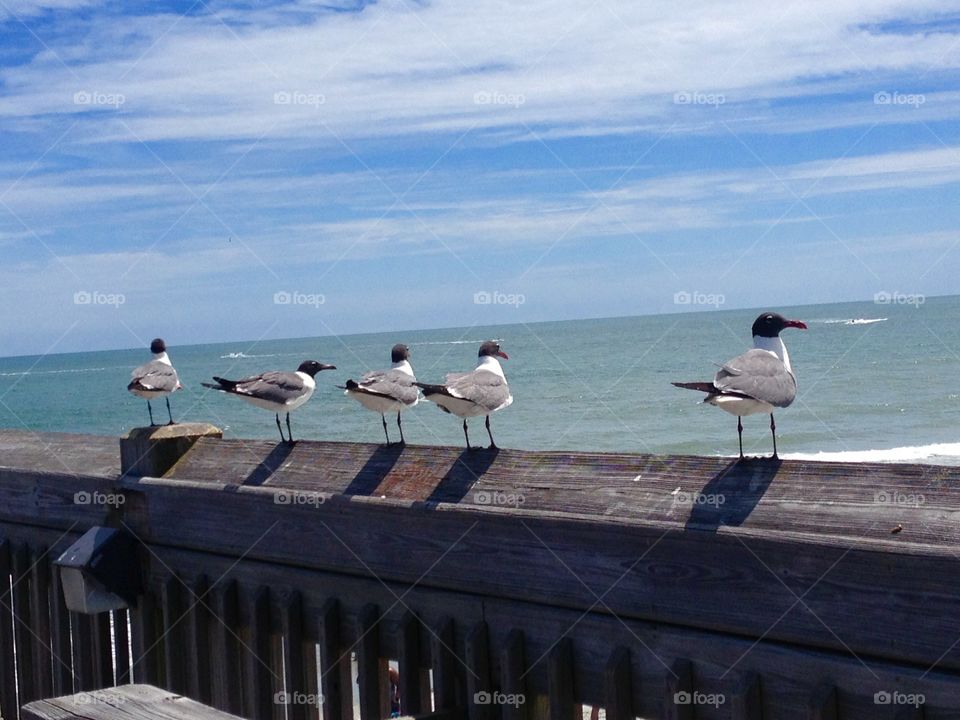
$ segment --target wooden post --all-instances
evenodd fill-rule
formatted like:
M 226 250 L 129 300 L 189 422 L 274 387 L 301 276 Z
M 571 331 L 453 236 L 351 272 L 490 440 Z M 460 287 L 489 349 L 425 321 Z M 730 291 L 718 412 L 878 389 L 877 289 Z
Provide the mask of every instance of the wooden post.
M 604 691 L 606 714 L 607 720 L 632 720 L 635 716 L 633 709 L 633 689 L 630 654 L 628 649 L 622 646 L 616 648 L 608 661 L 604 671 Z
M 353 720 L 351 662 L 351 652 L 343 647 L 339 601 L 335 598 L 329 598 L 320 611 L 319 621 L 320 649 L 321 693 L 324 699 L 323 708 L 323 720 Z
M 525 676 L 526 670 L 525 645 L 525 637 L 522 630 L 514 628 L 507 635 L 501 655 L 500 669 L 501 673 L 501 684 L 504 694 L 513 696 L 518 702 L 511 704 L 506 704 L 501 709 L 503 720 L 526 720 L 528 713 Z
M 134 428 L 124 437 L 120 439 L 121 463 L 121 474 L 137 477 L 142 476 L 160 477 L 173 467 L 176 463 L 193 445 L 197 440 L 203 437 L 222 438 L 222 430 L 206 423 L 184 423 L 181 424 Z
M 695 717 L 692 702 L 693 685 L 692 678 L 692 665 L 690 661 L 685 659 L 678 659 L 673 663 L 667 676 L 666 693 L 664 700 L 664 719 L 669 720 L 691 720 Z
M 214 705 L 219 709 L 234 714 L 240 714 L 242 704 L 239 655 L 239 615 L 237 586 L 235 580 L 222 580 L 211 592 L 213 599 L 212 610 L 217 619 L 214 629 L 211 656 L 217 660 L 211 664 Z

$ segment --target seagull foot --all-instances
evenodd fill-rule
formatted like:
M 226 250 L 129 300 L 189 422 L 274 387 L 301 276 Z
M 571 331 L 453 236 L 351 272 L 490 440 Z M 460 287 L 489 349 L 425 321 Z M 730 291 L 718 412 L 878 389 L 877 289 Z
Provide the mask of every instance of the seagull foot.
M 492 443 L 488 446 L 489 451 L 490 450 L 499 450 L 499 448 L 496 444 Z

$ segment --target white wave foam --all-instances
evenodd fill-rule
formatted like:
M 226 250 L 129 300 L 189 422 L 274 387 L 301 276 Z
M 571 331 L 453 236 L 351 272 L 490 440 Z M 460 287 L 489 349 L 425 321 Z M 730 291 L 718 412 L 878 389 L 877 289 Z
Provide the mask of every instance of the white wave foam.
M 104 371 L 119 368 L 115 367 L 111 368 L 105 367 L 98 367 L 96 368 L 62 369 L 56 370 L 45 370 L 39 371 L 35 370 L 11 372 L 0 372 L 0 377 L 13 377 L 54 374 L 65 374 L 95 372 Z
M 887 321 L 889 318 L 883 317 L 881 318 L 858 318 L 836 319 L 825 319 L 810 321 L 814 323 L 829 324 L 856 325 L 867 325 Z
M 502 342 L 503 338 L 486 338 L 481 340 L 475 340 L 471 339 L 467 340 L 435 341 L 412 342 L 408 344 L 412 346 L 429 345 L 449 345 L 472 344 L 480 344 L 488 340 L 492 340 L 496 342 Z
M 918 446 L 908 446 L 885 449 L 808 453 L 790 453 L 782 455 L 783 459 L 839 462 L 871 462 L 888 463 L 919 462 L 949 465 L 960 465 L 960 443 L 940 443 Z

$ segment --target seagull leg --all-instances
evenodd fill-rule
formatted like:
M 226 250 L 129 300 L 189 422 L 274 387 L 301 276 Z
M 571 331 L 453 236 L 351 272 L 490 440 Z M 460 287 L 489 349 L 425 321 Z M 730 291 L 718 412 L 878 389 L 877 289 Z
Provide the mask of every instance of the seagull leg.
M 464 417 L 463 424 L 463 429 L 465 437 L 466 444 L 467 450 L 473 450 L 476 448 L 471 447 L 469 441 L 467 425 L 467 421 Z
M 293 445 L 292 431 L 290 421 L 290 414 L 289 411 L 286 415 L 286 423 L 288 431 L 289 443 Z
M 149 400 L 147 400 L 149 416 L 150 418 L 150 426 L 154 428 L 155 424 L 154 419 L 152 415 L 152 408 Z
M 275 416 L 277 426 L 280 433 L 281 438 L 281 442 L 286 442 L 286 439 L 283 434 L 282 430 L 282 426 L 277 413 Z
M 166 399 L 165 397 L 167 409 L 168 409 L 169 423 L 167 424 L 171 425 L 175 424 L 172 417 L 172 413 L 170 408 L 169 397 L 167 397 Z
M 490 416 L 487 414 L 485 424 L 490 440 L 490 444 L 489 449 L 498 449 L 498 448 L 493 439 L 490 427 Z
M 771 412 L 770 417 L 770 425 L 773 443 L 773 454 L 771 459 L 778 459 L 777 447 L 776 442 L 776 427 L 774 419 L 774 416 Z
M 738 415 L 738 424 L 739 450 L 739 459 L 744 459 L 742 444 L 742 429 L 743 431 L 742 422 L 742 418 Z
M 391 443 L 390 442 L 388 433 L 387 428 L 387 424 L 385 418 L 385 414 L 381 413 L 382 424 L 386 439 L 386 445 L 389 447 Z
M 397 423 L 400 434 L 400 445 L 405 445 L 405 441 L 402 430 L 401 414 L 398 410 L 397 417 Z

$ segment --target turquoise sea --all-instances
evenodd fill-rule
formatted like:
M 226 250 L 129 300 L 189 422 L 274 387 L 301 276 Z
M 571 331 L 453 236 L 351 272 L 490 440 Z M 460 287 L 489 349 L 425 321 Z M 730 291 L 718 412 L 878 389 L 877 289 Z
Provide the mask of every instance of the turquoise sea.
M 176 337 L 164 338 L 185 388 L 170 398 L 177 421 L 209 421 L 224 429 L 226 436 L 279 438 L 271 414 L 200 386 L 210 376 L 240 377 L 272 369 L 294 369 L 305 358 L 335 364 L 339 370 L 319 373 L 315 397 L 292 417 L 295 438 L 380 442 L 383 436 L 379 417 L 345 396 L 335 386 L 368 370 L 389 366 L 389 348 L 396 342 L 408 343 L 418 380 L 439 381 L 446 372 L 473 369 L 480 341 L 496 337 L 511 358 L 503 363 L 515 399 L 513 405 L 492 417 L 494 436 L 501 447 L 727 455 L 736 453 L 736 418 L 699 402 L 700 394 L 672 387 L 670 380 L 710 380 L 718 364 L 750 347 L 750 327 L 758 309 L 415 331 L 202 345 L 178 345 Z M 796 402 L 776 415 L 782 457 L 960 463 L 960 297 L 940 297 L 912 303 L 853 303 L 771 308 L 808 323 L 809 330 L 783 332 L 800 385 Z M 0 359 L 0 427 L 119 435 L 148 421 L 146 404 L 125 391 L 131 368 L 149 359 L 147 348 Z M 408 443 L 461 445 L 460 422 L 425 401 L 403 415 Z M 767 416 L 745 418 L 745 452 L 769 453 L 770 445 Z M 471 421 L 471 440 L 486 442 L 481 419 Z M 153 406 L 158 419 L 167 417 L 162 400 Z

